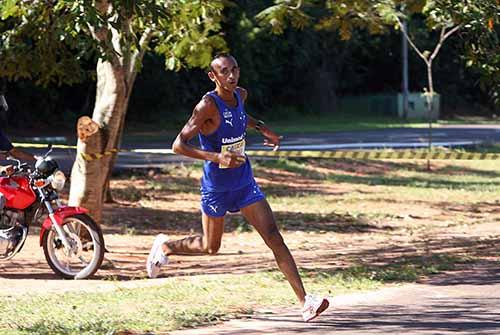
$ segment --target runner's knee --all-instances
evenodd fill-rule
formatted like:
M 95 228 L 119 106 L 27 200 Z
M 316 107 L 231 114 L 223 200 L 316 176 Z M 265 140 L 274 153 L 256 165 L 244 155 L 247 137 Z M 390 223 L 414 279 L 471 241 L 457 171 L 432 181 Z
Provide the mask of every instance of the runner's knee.
M 220 248 L 220 242 L 210 242 L 212 243 L 206 242 L 203 247 L 204 247 L 204 251 L 208 254 L 213 255 L 217 254 Z
M 213 246 L 209 246 L 206 251 L 208 254 L 213 255 L 217 254 L 220 248 L 220 245 L 217 245 Z
M 283 245 L 284 243 L 282 236 L 279 231 L 277 227 L 274 224 L 274 226 L 266 231 L 263 237 L 266 244 L 272 249 L 273 247 L 277 247 Z

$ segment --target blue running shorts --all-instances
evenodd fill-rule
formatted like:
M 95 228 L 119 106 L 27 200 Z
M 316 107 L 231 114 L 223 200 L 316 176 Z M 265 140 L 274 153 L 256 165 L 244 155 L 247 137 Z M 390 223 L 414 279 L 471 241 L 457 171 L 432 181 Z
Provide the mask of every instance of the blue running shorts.
M 254 179 L 249 185 L 237 190 L 224 192 L 210 192 L 201 190 L 201 210 L 207 215 L 213 217 L 221 217 L 225 215 L 227 211 L 233 212 L 237 212 L 242 208 L 264 199 L 265 197 Z

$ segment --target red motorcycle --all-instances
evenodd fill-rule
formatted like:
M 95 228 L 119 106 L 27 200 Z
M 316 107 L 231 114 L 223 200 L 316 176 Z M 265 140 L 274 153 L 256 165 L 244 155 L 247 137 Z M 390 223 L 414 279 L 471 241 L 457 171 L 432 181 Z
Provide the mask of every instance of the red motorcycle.
M 13 168 L 14 173 L 9 176 L 0 177 L 0 192 L 3 196 L 4 206 L 0 206 L 0 259 L 8 260 L 15 256 L 22 248 L 27 237 L 29 228 L 33 224 L 41 224 L 40 239 L 40 244 L 43 249 L 47 262 L 54 272 L 64 278 L 84 279 L 94 274 L 102 264 L 105 250 L 103 235 L 100 228 L 87 213 L 87 208 L 63 206 L 57 194 L 63 189 L 66 179 L 63 172 L 58 169 L 58 164 L 48 155 L 52 150 L 50 145 L 49 150 L 44 156 L 37 159 L 33 170 L 25 163 L 9 158 L 17 163 Z

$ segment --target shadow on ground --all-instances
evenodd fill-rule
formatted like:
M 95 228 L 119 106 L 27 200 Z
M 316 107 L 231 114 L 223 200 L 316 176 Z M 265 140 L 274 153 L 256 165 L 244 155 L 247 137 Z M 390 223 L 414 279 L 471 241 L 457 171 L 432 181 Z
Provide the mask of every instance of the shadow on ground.
M 170 234 L 185 233 L 201 233 L 201 212 L 161 210 L 141 207 L 112 207 L 105 210 L 106 223 L 102 226 L 104 233 L 125 234 L 156 234 L 161 232 Z M 274 211 L 276 222 L 283 231 L 320 231 L 342 233 L 366 233 L 388 231 L 395 231 L 394 227 L 371 222 L 362 216 L 356 217 L 348 213 L 341 214 L 333 212 L 324 214 Z M 248 231 L 253 229 L 239 213 L 226 215 L 225 228 L 225 233 Z
M 475 175 L 481 177 L 496 178 L 500 178 L 500 172 L 476 169 L 459 165 L 448 165 L 442 166 L 441 163 L 432 162 L 430 173 L 427 169 L 427 161 L 423 160 L 416 162 L 401 161 L 397 162 L 391 161 L 338 159 L 333 165 L 328 161 L 304 159 L 289 159 L 285 160 L 273 160 L 259 161 L 258 164 L 262 167 L 257 174 L 268 173 L 263 176 L 266 176 L 273 172 L 266 172 L 266 168 L 277 168 L 300 175 L 311 179 L 322 180 L 326 179 L 330 176 L 338 174 L 338 172 L 359 173 L 369 176 L 378 175 L 382 176 L 393 171 L 403 170 L 428 173 L 432 176 L 469 175 Z M 309 167 L 319 167 L 324 169 L 322 173 L 307 168 Z
M 464 271 L 478 262 L 487 263 L 499 269 L 497 257 L 500 239 L 477 239 L 464 237 L 460 239 L 456 238 L 431 240 L 417 243 L 413 246 L 385 246 L 374 248 L 352 247 L 348 249 L 338 246 L 321 245 L 311 250 L 294 251 L 299 266 L 305 277 L 331 276 L 338 275 L 356 279 L 370 278 L 385 282 L 413 282 L 439 272 L 455 271 Z M 254 248 L 231 249 L 212 256 L 203 255 L 183 256 L 173 256 L 169 265 L 161 276 L 173 277 L 189 275 L 234 274 L 254 273 L 260 271 L 276 271 L 276 265 L 271 252 L 262 243 Z M 123 244 L 116 240 L 111 240 L 103 267 L 97 274 L 96 279 L 130 280 L 145 277 L 145 262 L 149 249 L 149 237 L 138 237 L 135 245 Z M 58 279 L 49 268 L 41 254 L 32 258 L 1 263 L 2 278 L 21 279 Z M 472 276 L 466 277 L 459 284 L 486 284 L 500 280 L 500 271 L 491 273 L 489 277 L 476 278 Z M 452 284 L 436 281 L 435 285 Z

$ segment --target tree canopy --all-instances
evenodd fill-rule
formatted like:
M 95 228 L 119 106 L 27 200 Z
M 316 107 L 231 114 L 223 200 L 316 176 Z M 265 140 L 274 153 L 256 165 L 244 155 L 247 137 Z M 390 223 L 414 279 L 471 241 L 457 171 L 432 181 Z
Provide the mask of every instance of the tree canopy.
M 183 66 L 195 67 L 206 66 L 215 50 L 225 49 L 225 41 L 219 33 L 224 5 L 222 1 L 142 1 L 124 0 L 102 1 L 72 0 L 49 1 L 41 0 L 28 1 L 14 0 L 4 0 L 0 5 L 0 74 L 11 79 L 31 78 L 40 84 L 72 84 L 83 80 L 89 69 L 88 63 L 94 64 L 98 58 L 111 59 L 119 57 L 123 67 L 141 68 L 140 58 L 149 50 L 165 56 L 167 70 L 179 69 Z
M 284 29 L 289 26 L 300 29 L 312 24 L 316 30 L 337 31 L 343 40 L 349 40 L 356 29 L 366 29 L 373 34 L 385 32 L 391 26 L 401 30 L 401 20 L 410 20 L 414 16 L 423 17 L 427 28 L 432 32 L 437 31 L 442 36 L 460 29 L 460 36 L 465 42 L 465 52 L 463 56 L 467 59 L 467 66 L 472 67 L 481 74 L 481 87 L 488 92 L 495 103 L 500 106 L 499 87 L 498 83 L 500 71 L 500 51 L 498 35 L 498 26 L 500 22 L 500 0 L 486 0 L 482 1 L 470 0 L 465 1 L 457 0 L 381 0 L 377 1 L 367 0 L 325 0 L 321 1 L 313 0 L 276 0 L 274 5 L 260 12 L 257 17 L 260 21 L 270 25 L 272 31 L 278 34 L 283 33 Z M 420 55 L 427 62 L 436 55 L 425 49 Z
M 400 37 L 394 21 L 389 24 L 368 5 L 379 4 L 383 1 L 303 1 L 300 9 L 273 7 L 281 4 L 270 0 L 238 0 L 231 3 L 225 1 L 195 2 L 211 6 L 207 12 L 213 23 L 209 36 L 212 53 L 220 46 L 220 50 L 229 50 L 236 55 L 242 68 L 241 84 L 250 89 L 249 107 L 266 118 L 279 117 L 281 110 L 301 112 L 322 111 L 314 105 L 326 95 L 324 85 L 319 85 L 320 91 L 315 90 L 316 78 L 326 72 L 326 82 L 338 96 L 357 94 L 392 93 L 399 91 L 400 79 Z M 56 12 L 44 7 L 47 1 L 26 2 L 7 0 L 0 2 L 0 77 L 9 78 L 7 99 L 11 108 L 8 116 L 10 126 L 41 125 L 49 120 L 51 124 L 67 125 L 80 116 L 91 113 L 95 95 L 96 61 L 100 54 L 97 42 L 92 38 L 88 27 L 76 25 L 85 7 L 75 8 L 73 14 L 67 9 Z M 448 40 L 434 66 L 437 87 L 442 95 L 445 113 L 479 111 L 477 104 L 490 107 L 495 95 L 500 109 L 498 97 L 499 88 L 498 15 L 498 0 L 475 2 L 482 9 L 455 14 L 477 19 Z M 161 53 L 154 52 L 163 36 L 172 35 L 172 30 L 158 31 L 152 35 L 130 102 L 129 119 L 145 122 L 167 120 L 180 126 L 201 92 L 210 88 L 211 84 L 203 71 L 191 67 L 180 51 L 174 60 L 165 46 Z M 411 36 L 423 50 L 432 50 L 439 33 L 428 29 L 426 16 L 421 13 L 424 1 L 405 1 Z M 420 90 L 427 80 L 417 53 L 410 52 L 410 90 Z M 272 12 L 273 8 L 281 9 L 285 19 L 281 35 L 269 34 L 268 24 L 263 25 L 261 11 Z M 48 27 L 45 17 L 58 16 L 73 23 L 67 32 L 55 21 Z M 297 20 L 303 21 L 301 30 L 290 29 L 289 15 L 298 15 L 299 11 L 304 13 Z M 70 4 L 90 6 L 91 1 L 57 1 L 63 8 L 69 8 Z M 14 7 L 25 10 L 30 3 L 36 4 L 37 11 L 11 13 Z M 191 44 L 173 37 L 179 50 L 190 49 Z M 51 36 L 58 44 L 46 44 L 44 34 Z M 173 66 L 178 72 L 165 71 L 165 64 Z M 51 54 L 58 53 L 57 58 L 44 58 L 44 53 Z M 29 26 L 28 21 L 40 22 L 39 27 Z M 294 8 L 298 1 L 282 2 Z M 136 41 L 143 28 L 135 28 Z M 42 75 L 42 69 L 49 69 L 48 75 Z M 45 87 L 36 86 L 34 82 L 43 83 Z M 176 6 L 187 1 L 175 1 Z M 73 26 L 81 32 L 76 34 Z M 68 38 L 72 43 L 63 43 Z

